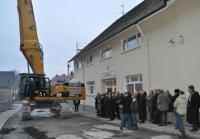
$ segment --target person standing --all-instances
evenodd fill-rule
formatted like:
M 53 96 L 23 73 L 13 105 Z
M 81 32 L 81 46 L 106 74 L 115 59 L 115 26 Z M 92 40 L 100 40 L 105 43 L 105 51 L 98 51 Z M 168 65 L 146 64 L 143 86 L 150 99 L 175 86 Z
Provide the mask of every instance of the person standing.
M 124 130 L 123 129 L 125 126 L 125 122 L 128 121 L 128 128 L 131 129 L 131 109 L 132 97 L 130 93 L 128 93 L 126 94 L 125 92 L 125 96 L 121 99 L 122 109 L 122 115 L 121 119 L 120 130 Z
M 153 96 L 153 90 L 151 90 L 147 98 L 147 105 L 149 113 L 149 118 L 151 122 L 153 120 L 152 116 L 153 116 L 152 104 Z
M 108 106 L 109 110 L 109 117 L 110 119 L 108 120 L 113 121 L 115 117 L 115 109 L 114 108 L 115 104 L 114 97 L 114 93 L 111 93 L 109 96 Z
M 160 113 L 157 108 L 157 101 L 159 94 L 159 93 L 158 89 L 155 89 L 153 94 L 152 103 L 152 123 L 157 124 L 161 123 L 160 122 L 159 117 L 160 119 Z
M 147 105 L 147 100 L 146 95 L 147 95 L 145 91 L 141 90 L 140 89 L 140 94 L 138 104 L 138 108 L 139 118 L 141 121 L 141 123 L 145 123 L 146 118 L 147 114 L 147 109 L 146 111 Z
M 193 85 L 189 85 L 191 86 L 188 86 L 188 91 L 190 94 L 189 99 L 188 97 L 187 108 L 187 122 L 194 125 L 193 126 L 193 128 L 189 131 L 198 131 L 199 127 L 199 103 L 200 103 L 199 101 L 200 97 L 198 92 L 196 92 Z
M 167 113 L 169 106 L 169 102 L 170 102 L 168 94 L 163 91 L 165 90 L 160 90 L 161 93 L 158 97 L 157 103 L 157 107 L 161 114 L 160 117 L 160 122 L 159 126 L 166 126 L 167 124 Z
M 175 100 L 174 105 L 174 110 L 176 111 L 177 115 L 177 119 L 176 119 L 179 124 L 179 131 L 183 134 L 179 137 L 183 138 L 187 138 L 183 122 L 183 117 L 185 116 L 187 107 L 187 102 L 186 97 L 183 91 L 180 91 L 180 93 L 179 97 Z
M 100 96 L 99 92 L 98 92 L 95 98 L 95 107 L 97 115 L 98 115 L 99 111 L 98 113 L 98 100 L 100 97 Z
M 78 112 L 79 111 L 80 99 L 75 99 L 74 98 L 73 103 L 75 107 L 75 112 Z M 76 97 L 79 97 L 77 94 Z
M 180 90 L 179 89 L 175 89 L 174 91 L 175 95 L 173 96 L 172 97 L 172 102 L 171 102 L 174 106 L 174 103 L 178 97 L 180 93 Z M 175 123 L 175 129 L 179 129 L 179 122 L 177 113 L 175 109 L 174 109 Z
M 135 96 L 133 92 L 132 94 L 132 98 L 131 109 L 131 128 L 135 130 L 139 129 L 138 128 L 136 115 L 138 108 L 137 100 L 136 99 L 136 94 Z

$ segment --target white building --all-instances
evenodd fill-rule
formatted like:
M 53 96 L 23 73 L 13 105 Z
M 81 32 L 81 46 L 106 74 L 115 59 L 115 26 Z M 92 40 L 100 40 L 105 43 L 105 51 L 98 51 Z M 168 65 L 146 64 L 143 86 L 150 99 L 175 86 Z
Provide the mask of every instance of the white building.
M 200 0 L 145 0 L 126 14 L 116 21 L 92 41 L 86 47 L 73 57 L 70 61 L 74 60 L 74 80 L 85 82 L 87 89 L 87 98 L 85 102 L 86 105 L 94 105 L 94 97 L 97 92 L 103 93 L 108 90 L 124 92 L 124 91 L 131 90 L 143 89 L 147 91 L 151 89 L 160 88 L 172 91 L 177 88 L 187 91 L 187 86 L 191 84 L 195 85 L 196 89 L 200 91 L 200 53 L 200 4 Z

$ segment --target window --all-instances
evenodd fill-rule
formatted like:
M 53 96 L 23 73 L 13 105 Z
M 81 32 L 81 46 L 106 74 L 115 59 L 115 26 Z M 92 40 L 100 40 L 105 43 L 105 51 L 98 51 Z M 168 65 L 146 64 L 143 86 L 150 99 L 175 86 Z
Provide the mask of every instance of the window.
M 138 33 L 128 38 L 123 40 L 123 49 L 122 47 L 123 51 L 125 51 L 139 47 L 141 39 L 140 34 L 141 33 Z
M 89 95 L 94 94 L 94 81 L 89 81 L 87 82 L 88 90 L 88 94 L 91 94 Z
M 137 74 L 139 75 L 134 75 L 126 76 L 125 79 L 126 84 L 125 82 L 126 90 L 127 91 L 131 92 L 135 92 L 141 90 L 142 90 L 143 86 L 142 88 L 142 74 Z
M 102 51 L 101 52 L 101 59 L 105 59 L 108 58 L 112 56 L 112 48 L 107 48 Z
M 75 69 L 80 69 L 81 67 L 81 63 L 78 59 L 76 62 L 75 60 Z
M 31 5 L 31 0 L 24 0 L 25 4 L 27 5 Z
M 87 64 L 90 65 L 88 64 L 93 64 L 94 62 L 92 54 L 91 56 L 87 57 Z

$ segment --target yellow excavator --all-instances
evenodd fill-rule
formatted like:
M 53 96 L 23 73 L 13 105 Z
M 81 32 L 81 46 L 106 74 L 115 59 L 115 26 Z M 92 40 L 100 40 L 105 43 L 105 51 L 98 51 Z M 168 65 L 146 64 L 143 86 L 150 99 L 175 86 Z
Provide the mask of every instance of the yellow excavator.
M 67 102 L 68 100 L 72 100 L 76 99 L 83 100 L 85 99 L 85 85 L 79 82 L 77 83 L 66 83 L 58 84 L 52 87 L 50 84 L 49 78 L 46 77 L 44 72 L 43 55 L 43 51 L 39 42 L 37 32 L 35 19 L 33 10 L 32 1 L 30 0 L 17 0 L 18 4 L 17 8 L 18 8 L 19 19 L 20 33 L 20 49 L 27 61 L 28 65 L 32 70 L 32 74 L 28 69 L 28 73 L 24 73 L 20 74 L 19 97 L 23 100 L 22 109 L 22 119 L 27 119 L 31 118 L 31 110 L 38 108 L 48 108 L 58 116 L 62 108 L 60 104 L 62 102 Z

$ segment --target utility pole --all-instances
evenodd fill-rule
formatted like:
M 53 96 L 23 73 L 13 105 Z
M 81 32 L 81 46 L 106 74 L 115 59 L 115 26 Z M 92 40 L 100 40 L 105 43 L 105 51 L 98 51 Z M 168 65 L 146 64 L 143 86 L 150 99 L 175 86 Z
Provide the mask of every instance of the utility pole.
M 68 61 L 67 66 L 67 70 L 68 76 L 69 78 L 69 76 L 70 72 L 69 74 L 70 65 Z

